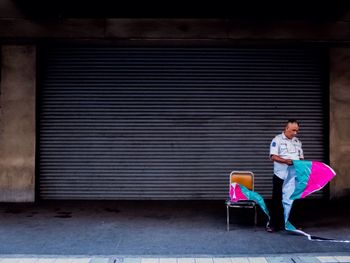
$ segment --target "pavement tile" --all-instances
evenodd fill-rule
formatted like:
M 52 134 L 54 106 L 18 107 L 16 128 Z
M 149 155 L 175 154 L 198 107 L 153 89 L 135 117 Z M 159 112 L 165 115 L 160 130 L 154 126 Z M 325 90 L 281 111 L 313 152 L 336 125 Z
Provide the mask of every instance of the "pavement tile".
M 291 262 L 290 259 L 291 258 L 283 257 L 266 257 L 267 262 L 270 263 L 285 263 L 289 262 L 287 263 Z
M 72 262 L 73 263 L 89 263 L 91 260 L 91 258 L 74 258 Z
M 232 263 L 231 259 L 229 258 L 213 258 L 214 263 Z
M 320 262 L 325 263 L 331 263 L 338 262 L 338 261 L 335 257 L 329 256 L 317 256 L 319 257 L 316 257 Z
M 56 262 L 57 258 L 51 257 L 53 258 L 38 258 L 36 262 L 37 263 L 52 263 Z
M 90 262 L 91 263 L 108 263 L 109 259 L 110 258 L 97 257 L 95 257 L 91 259 Z
M 301 262 L 306 263 L 320 263 L 320 262 L 316 257 L 306 256 L 299 256 L 299 260 L 300 258 Z
M 38 258 L 34 257 L 32 258 L 22 258 L 17 262 L 20 263 L 36 263 L 38 260 Z
M 195 258 L 195 263 L 213 263 L 213 259 L 211 258 Z
M 20 261 L 20 258 L 3 258 L 1 262 L 2 263 L 16 263 Z
M 58 258 L 53 262 L 56 263 L 72 263 L 74 259 L 75 258 L 71 258 L 67 257 L 68 258 Z M 42 262 L 45 263 L 47 262 Z M 48 261 L 47 263 L 49 263 Z
M 332 256 L 318 256 L 316 257 L 320 262 L 325 263 L 331 263 L 338 262 L 336 258 Z
M 288 256 L 286 257 L 267 257 L 266 260 L 270 263 L 307 263 L 298 257 L 292 256 Z M 316 262 L 314 261 L 312 261 L 312 263 Z M 315 261 L 318 263 L 319 263 L 319 261 Z
M 195 259 L 193 258 L 177 258 L 177 263 L 195 263 Z
M 350 256 L 335 256 L 335 257 L 338 261 L 339 262 L 343 262 L 350 263 Z
M 123 263 L 141 263 L 141 258 L 124 258 Z
M 248 258 L 244 257 L 231 257 L 231 259 L 232 263 L 249 263 L 249 262 Z
M 266 259 L 263 257 L 248 257 L 249 262 L 252 263 L 268 263 Z
M 301 257 L 292 256 L 294 257 L 290 257 L 289 260 L 291 260 L 286 262 L 295 263 L 321 263 L 314 257 L 309 257 L 310 259 L 312 258 L 317 261 L 307 261 L 308 259 L 307 257 L 306 261 L 300 258 Z
M 159 258 L 142 258 L 141 261 L 141 263 L 159 263 Z
M 288 257 L 286 258 L 290 260 L 286 262 L 295 263 L 307 263 L 303 261 L 298 257 L 296 256 L 290 256 L 292 257 Z
M 160 258 L 159 261 L 159 263 L 177 263 L 177 259 L 175 258 Z

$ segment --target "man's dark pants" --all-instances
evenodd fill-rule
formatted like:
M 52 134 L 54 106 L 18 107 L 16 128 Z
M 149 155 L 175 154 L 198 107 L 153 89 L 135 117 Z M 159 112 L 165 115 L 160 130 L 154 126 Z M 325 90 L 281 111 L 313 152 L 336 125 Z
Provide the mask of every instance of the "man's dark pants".
M 273 183 L 272 204 L 272 210 L 270 223 L 270 227 L 274 228 L 275 230 L 279 230 L 284 228 L 284 220 L 283 211 L 284 211 L 282 203 L 282 188 L 284 180 L 280 179 L 278 176 L 274 175 L 273 178 Z

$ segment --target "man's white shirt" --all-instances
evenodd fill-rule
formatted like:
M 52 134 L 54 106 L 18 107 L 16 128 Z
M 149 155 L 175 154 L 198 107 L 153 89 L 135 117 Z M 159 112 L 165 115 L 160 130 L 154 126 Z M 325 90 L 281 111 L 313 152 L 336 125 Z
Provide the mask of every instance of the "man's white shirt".
M 301 141 L 298 138 L 294 137 L 292 139 L 288 139 L 283 132 L 276 136 L 272 141 L 270 147 L 270 157 L 273 155 L 277 155 L 282 158 L 287 159 L 295 160 L 304 159 Z M 280 178 L 284 180 L 288 174 L 288 165 L 284 164 L 274 161 L 274 174 Z

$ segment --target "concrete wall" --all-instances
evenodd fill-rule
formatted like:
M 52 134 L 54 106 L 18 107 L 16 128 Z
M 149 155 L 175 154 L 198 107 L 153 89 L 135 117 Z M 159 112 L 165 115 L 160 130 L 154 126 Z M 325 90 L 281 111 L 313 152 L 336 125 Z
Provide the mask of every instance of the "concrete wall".
M 330 52 L 330 163 L 331 165 L 337 173 L 337 175 L 331 183 L 331 198 L 350 197 L 350 69 L 350 48 L 332 48 Z
M 1 76 L 0 95 L 1 99 L 0 126 L 0 201 L 7 202 L 30 202 L 34 201 L 35 193 L 34 189 L 35 175 L 35 127 L 36 123 L 35 118 L 36 64 L 36 49 L 32 46 L 2 46 L 1 53 Z
M 350 196 L 350 87 L 350 46 L 350 10 L 345 10 L 330 19 L 283 19 L 279 21 L 268 19 L 210 19 L 166 19 L 145 18 L 141 19 L 117 18 L 94 18 L 54 17 L 39 19 L 31 16 L 27 11 L 36 11 L 32 3 L 22 6 L 21 1 L 3 0 L 0 4 L 0 42 L 3 46 L 1 50 L 0 123 L 0 201 L 34 201 L 35 163 L 35 128 L 36 44 L 82 43 L 91 44 L 106 44 L 130 46 L 135 44 L 148 45 L 225 45 L 268 45 L 281 46 L 286 45 L 331 46 L 330 89 L 330 158 L 331 164 L 338 174 L 331 184 L 331 198 Z M 28 10 L 24 6 L 32 8 Z
M 14 38 L 18 41 L 34 41 L 39 38 L 50 39 L 79 40 L 88 41 L 86 40 L 124 41 L 126 40 L 136 42 L 141 41 L 151 41 L 174 40 L 183 42 L 188 40 L 203 41 L 213 40 L 214 41 L 243 41 L 248 42 L 257 41 L 260 43 L 264 41 L 303 42 L 323 42 L 327 41 L 338 42 L 350 41 L 350 21 L 337 21 L 318 23 L 307 21 L 244 21 L 225 19 L 122 19 L 118 18 L 110 19 L 76 19 L 72 18 L 59 20 L 55 19 L 51 20 L 38 21 L 24 18 L 0 18 L 0 39 L 11 42 Z
M 107 3 L 102 4 L 97 0 L 84 4 L 65 1 L 30 1 L 0 0 L 0 40 L 9 41 L 34 41 L 39 38 L 50 39 L 62 38 L 66 40 L 89 40 L 98 39 L 118 41 L 158 40 L 174 40 L 184 42 L 190 40 L 200 41 L 204 40 L 227 41 L 279 41 L 318 42 L 330 41 L 335 42 L 350 41 L 350 11 L 348 5 L 339 3 L 319 4 L 317 9 L 295 4 L 286 9 L 284 4 L 270 4 L 266 2 L 252 5 L 236 2 L 234 8 L 229 7 L 222 3 L 211 5 L 201 3 L 200 7 L 191 9 L 187 4 L 183 6 L 187 10 L 182 10 L 180 2 L 176 4 L 172 10 L 168 10 L 172 3 L 167 3 L 163 11 L 157 12 L 162 18 L 151 18 L 146 15 L 154 12 L 153 8 L 162 8 L 159 4 L 146 3 L 141 13 L 136 11 L 133 5 L 124 6 L 121 4 L 112 13 Z M 132 14 L 144 14 L 135 19 L 124 15 L 120 17 L 111 15 L 105 16 L 87 16 L 82 14 L 120 14 L 123 10 L 133 18 Z M 201 14 L 206 9 L 207 14 L 220 14 L 214 11 L 220 9 L 222 14 L 226 15 L 206 16 L 211 18 L 196 19 L 195 14 Z M 177 19 L 169 19 L 165 14 L 178 14 Z M 181 16 L 188 13 L 195 17 Z M 83 11 L 89 9 L 88 13 Z

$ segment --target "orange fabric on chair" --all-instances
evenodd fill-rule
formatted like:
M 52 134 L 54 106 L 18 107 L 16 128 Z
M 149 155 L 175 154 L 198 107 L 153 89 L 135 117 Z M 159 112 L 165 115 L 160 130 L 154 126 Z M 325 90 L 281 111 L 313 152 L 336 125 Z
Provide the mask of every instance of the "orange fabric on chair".
M 254 190 L 253 174 L 251 172 L 247 171 L 233 171 L 230 175 L 230 184 L 235 182 L 244 186 L 250 190 Z

